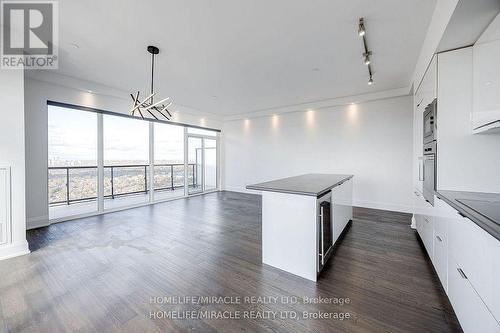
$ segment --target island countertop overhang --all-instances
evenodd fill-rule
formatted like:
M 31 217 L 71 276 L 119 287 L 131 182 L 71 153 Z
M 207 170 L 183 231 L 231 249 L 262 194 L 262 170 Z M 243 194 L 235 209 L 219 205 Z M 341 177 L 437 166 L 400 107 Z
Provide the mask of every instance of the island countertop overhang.
M 254 184 L 246 186 L 246 189 L 262 191 L 276 192 L 301 195 L 310 196 L 319 196 L 340 185 L 353 177 L 353 175 L 339 174 L 306 174 L 298 176 L 290 177 Z

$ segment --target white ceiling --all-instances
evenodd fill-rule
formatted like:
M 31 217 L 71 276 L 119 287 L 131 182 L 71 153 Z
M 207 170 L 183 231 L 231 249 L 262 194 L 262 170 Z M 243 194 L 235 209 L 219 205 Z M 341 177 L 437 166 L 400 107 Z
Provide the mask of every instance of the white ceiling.
M 159 96 L 171 95 L 175 103 L 222 115 L 227 115 L 351 95 L 363 94 L 408 86 L 435 4 L 435 0 L 300 0 L 246 1 L 224 0 L 151 0 L 147 1 L 127 0 L 64 0 L 60 2 L 60 40 L 59 73 L 99 83 L 130 92 L 140 90 L 145 94 L 149 89 L 150 59 L 145 47 L 151 43 L 162 50 L 157 58 L 156 89 Z M 365 17 L 369 47 L 373 52 L 374 86 L 367 86 L 368 74 L 362 60 L 362 41 L 357 35 L 357 21 L 360 16 Z M 79 44 L 79 48 L 72 47 L 71 43 Z

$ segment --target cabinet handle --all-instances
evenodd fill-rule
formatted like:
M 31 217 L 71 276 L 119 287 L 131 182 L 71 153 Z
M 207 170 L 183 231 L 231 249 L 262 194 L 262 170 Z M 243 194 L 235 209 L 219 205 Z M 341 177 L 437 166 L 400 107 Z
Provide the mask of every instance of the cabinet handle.
M 321 259 L 321 263 L 323 266 L 325 261 L 324 244 L 324 220 L 323 207 L 320 207 L 320 218 L 321 236 L 321 255 L 320 253 Z
M 457 269 L 459 273 L 463 279 L 467 279 L 467 277 L 461 268 L 457 268 Z
M 442 242 L 442 240 L 440 236 L 436 235 L 437 240 L 440 242 Z

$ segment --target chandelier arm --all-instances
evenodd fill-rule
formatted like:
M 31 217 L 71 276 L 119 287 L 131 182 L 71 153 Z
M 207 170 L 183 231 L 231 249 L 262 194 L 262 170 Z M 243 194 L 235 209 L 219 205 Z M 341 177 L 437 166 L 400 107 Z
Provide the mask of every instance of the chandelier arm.
M 170 97 L 168 97 L 164 99 L 148 106 L 146 109 L 147 110 L 148 110 L 155 107 L 160 104 L 170 99 Z
M 162 116 L 168 120 L 170 120 L 169 117 L 168 117 L 161 111 L 157 109 L 157 110 Z
M 146 111 L 157 120 L 158 120 L 158 119 L 148 108 Z
M 141 108 L 137 109 L 137 110 L 139 113 L 142 119 L 144 119 L 144 117 L 140 109 Z

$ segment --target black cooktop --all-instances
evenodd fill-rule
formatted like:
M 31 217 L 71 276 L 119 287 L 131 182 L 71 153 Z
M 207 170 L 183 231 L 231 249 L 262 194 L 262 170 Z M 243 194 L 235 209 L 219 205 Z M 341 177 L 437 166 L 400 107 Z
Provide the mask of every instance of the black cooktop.
M 488 201 L 468 199 L 458 199 L 456 200 L 481 215 L 500 225 L 500 202 L 494 201 Z

